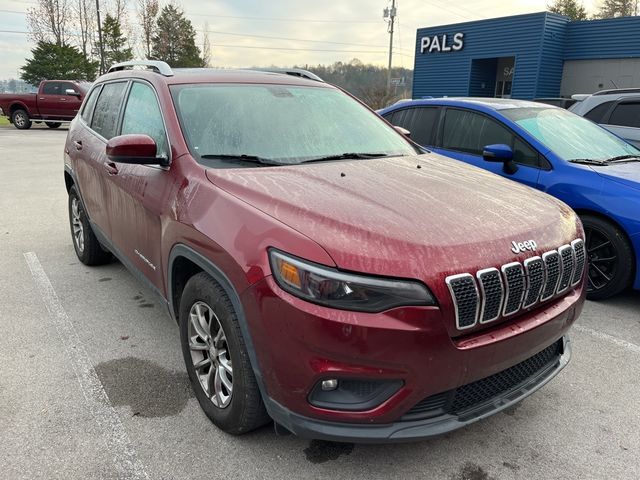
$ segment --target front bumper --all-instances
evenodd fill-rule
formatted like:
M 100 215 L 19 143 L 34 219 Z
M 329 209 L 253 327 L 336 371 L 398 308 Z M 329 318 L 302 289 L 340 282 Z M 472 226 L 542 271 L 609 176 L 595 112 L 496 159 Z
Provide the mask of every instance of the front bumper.
M 268 411 L 277 423 L 303 437 L 364 442 L 381 442 L 424 438 L 449 431 L 488 416 L 518 401 L 542 386 L 567 364 L 570 355 L 566 333 L 581 311 L 585 294 L 582 286 L 536 310 L 462 337 L 452 338 L 445 325 L 452 320 L 438 307 L 405 307 L 377 314 L 340 311 L 308 303 L 282 291 L 270 276 L 243 292 L 241 300 L 254 347 L 256 372 Z M 527 360 L 558 341 L 562 342 L 562 352 L 553 366 L 494 396 L 470 411 L 450 413 L 427 418 L 410 414 L 415 406 L 425 399 L 498 374 Z M 379 404 L 360 411 L 317 406 L 310 402 L 310 394 L 319 381 L 329 378 L 342 380 L 359 379 L 365 381 L 403 381 L 397 391 Z
M 571 355 L 570 339 L 566 336 L 560 340 L 562 347 L 561 354 L 537 373 L 518 385 L 458 415 L 446 414 L 422 420 L 408 421 L 400 421 L 389 424 L 379 425 L 346 424 L 342 423 L 322 421 L 295 414 L 273 400 L 267 400 L 267 410 L 275 421 L 293 433 L 303 438 L 318 439 L 332 441 L 366 443 L 385 443 L 422 440 L 449 432 L 473 423 L 506 409 L 534 393 L 558 374 L 569 362 Z

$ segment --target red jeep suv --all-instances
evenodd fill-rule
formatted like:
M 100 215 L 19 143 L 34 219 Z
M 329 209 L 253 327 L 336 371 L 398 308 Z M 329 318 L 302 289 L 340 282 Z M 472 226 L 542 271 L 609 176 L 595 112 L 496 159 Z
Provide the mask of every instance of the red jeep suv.
M 453 430 L 501 410 L 531 394 L 557 374 L 570 360 L 568 330 L 581 311 L 584 299 L 585 254 L 581 224 L 574 212 L 559 200 L 465 164 L 423 151 L 355 98 L 303 71 L 273 72 L 241 70 L 173 69 L 161 61 L 118 64 L 96 81 L 69 130 L 65 148 L 65 174 L 73 245 L 80 260 L 89 266 L 108 262 L 113 254 L 156 294 L 178 323 L 187 371 L 198 401 L 211 420 L 224 431 L 239 435 L 274 419 L 277 429 L 316 439 L 368 442 L 419 439 Z

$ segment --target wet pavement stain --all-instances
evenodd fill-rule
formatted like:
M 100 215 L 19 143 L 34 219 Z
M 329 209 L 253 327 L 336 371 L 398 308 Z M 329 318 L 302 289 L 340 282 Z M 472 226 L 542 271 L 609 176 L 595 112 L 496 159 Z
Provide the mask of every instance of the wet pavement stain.
M 139 308 L 154 308 L 154 305 L 150 303 L 144 303 L 139 305 Z
M 131 298 L 134 300 L 139 301 L 143 300 L 143 296 L 141 295 L 137 295 Z
M 451 476 L 451 480 L 493 480 L 484 469 L 478 465 L 471 462 L 468 462 L 463 465 L 458 473 Z
M 101 278 L 100 277 L 99 282 L 105 282 L 110 281 L 113 279 L 109 277 L 103 277 L 105 278 Z
M 512 416 L 512 417 L 516 415 L 517 410 L 521 407 L 522 403 L 518 402 L 502 411 L 505 415 Z
M 181 412 L 190 398 L 194 396 L 186 372 L 174 372 L 166 369 L 152 362 L 134 357 L 128 357 L 112 360 L 98 364 L 95 368 L 97 374 L 109 398 L 114 406 L 130 406 L 132 416 L 151 418 L 172 416 Z
M 317 440 L 312 440 L 307 448 L 304 450 L 307 460 L 314 464 L 318 464 L 336 460 L 343 455 L 350 455 L 354 448 L 354 444 L 350 443 L 342 443 Z

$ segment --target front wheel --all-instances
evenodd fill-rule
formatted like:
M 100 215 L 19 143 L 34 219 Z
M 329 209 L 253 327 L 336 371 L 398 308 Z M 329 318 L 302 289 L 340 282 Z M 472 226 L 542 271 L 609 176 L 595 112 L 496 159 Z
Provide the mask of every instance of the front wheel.
M 264 425 L 270 421 L 262 400 L 261 395 L 251 365 L 245 342 L 240 329 L 237 315 L 229 298 L 223 289 L 207 273 L 200 273 L 190 278 L 185 287 L 181 298 L 179 315 L 181 344 L 190 381 L 200 406 L 213 423 L 225 432 L 236 435 L 245 433 Z
M 46 125 L 51 129 L 55 129 L 60 127 L 61 125 L 61 123 L 57 122 L 45 122 Z
M 11 118 L 12 123 L 14 124 L 15 128 L 23 130 L 24 129 L 29 129 L 32 125 L 32 123 L 27 112 L 21 109 L 13 111 Z
M 634 271 L 634 255 L 626 235 L 617 226 L 606 220 L 595 216 L 585 215 L 581 217 L 585 232 L 585 240 L 588 261 L 587 298 L 591 300 L 600 300 L 612 297 L 625 289 L 630 285 L 632 275 Z

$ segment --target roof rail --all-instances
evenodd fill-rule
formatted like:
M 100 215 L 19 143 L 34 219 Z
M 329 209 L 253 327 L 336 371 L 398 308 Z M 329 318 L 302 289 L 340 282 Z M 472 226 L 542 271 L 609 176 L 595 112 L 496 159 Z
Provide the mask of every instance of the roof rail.
M 619 94 L 636 93 L 640 93 L 640 88 L 620 88 L 616 89 L 612 89 L 602 90 L 597 92 L 592 95 L 597 96 L 612 94 Z
M 107 73 L 110 73 L 127 69 L 133 69 L 136 67 L 143 67 L 154 71 L 164 76 L 173 76 L 174 74 L 172 69 L 166 62 L 151 60 L 135 60 L 133 61 L 122 62 L 113 65 L 108 69 Z
M 307 70 L 295 68 L 252 68 L 248 70 L 250 70 L 262 72 L 284 74 L 287 75 L 300 77 L 320 82 L 324 82 L 320 77 L 313 73 Z

